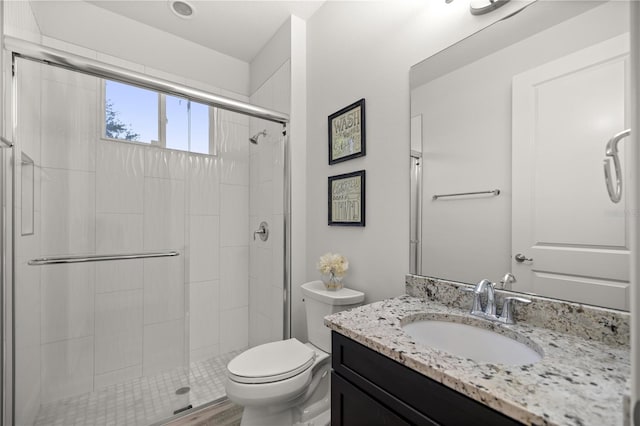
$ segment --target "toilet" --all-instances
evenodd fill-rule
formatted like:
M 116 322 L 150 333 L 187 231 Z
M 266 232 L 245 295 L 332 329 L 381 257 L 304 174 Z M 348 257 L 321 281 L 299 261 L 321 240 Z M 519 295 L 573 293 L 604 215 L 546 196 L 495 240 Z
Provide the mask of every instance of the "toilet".
M 249 349 L 232 359 L 227 366 L 227 378 L 225 384 L 227 396 L 230 400 L 244 407 L 241 426 L 303 426 L 325 426 L 330 424 L 330 357 L 331 345 L 330 330 L 324 326 L 324 317 L 328 315 L 360 305 L 364 299 L 364 293 L 346 288 L 335 291 L 327 291 L 321 281 L 311 281 L 301 286 L 304 297 L 309 343 L 303 343 L 295 338 L 263 344 Z

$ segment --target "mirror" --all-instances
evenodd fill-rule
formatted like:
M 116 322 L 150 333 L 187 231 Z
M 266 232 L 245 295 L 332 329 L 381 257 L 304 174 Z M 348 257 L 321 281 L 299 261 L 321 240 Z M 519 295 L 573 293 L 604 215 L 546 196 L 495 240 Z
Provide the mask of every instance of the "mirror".
M 631 182 L 624 180 L 622 200 L 614 204 L 609 198 L 604 180 L 603 163 L 607 141 L 628 127 L 630 103 L 629 32 L 629 3 L 624 1 L 598 2 L 588 1 L 540 2 L 530 4 L 519 13 L 498 22 L 411 68 L 411 273 L 473 284 L 485 278 L 498 283 L 510 271 L 517 281 L 504 283 L 504 288 L 566 300 L 624 310 L 629 310 L 629 249 L 626 235 L 631 217 L 626 214 L 625 206 Z M 624 138 L 618 144 L 623 176 L 631 164 L 624 159 Z

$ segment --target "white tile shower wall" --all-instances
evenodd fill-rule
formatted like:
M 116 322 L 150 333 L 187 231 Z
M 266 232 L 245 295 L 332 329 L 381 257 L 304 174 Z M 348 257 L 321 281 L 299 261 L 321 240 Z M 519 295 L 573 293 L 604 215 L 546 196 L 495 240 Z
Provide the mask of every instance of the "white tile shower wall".
M 144 199 L 144 183 L 145 147 L 129 143 L 100 141 L 97 147 L 97 156 L 99 160 L 96 165 L 96 213 L 142 214 Z
M 224 310 L 248 306 L 248 293 L 249 277 L 248 273 L 249 263 L 249 246 L 238 246 L 236 247 L 224 247 L 221 249 L 220 262 L 220 269 L 221 281 L 220 296 L 221 308 Z
M 164 250 L 183 249 L 185 238 L 185 186 L 183 180 L 145 177 L 144 194 L 144 210 L 145 214 L 144 229 L 144 250 Z
M 218 296 L 216 302 L 207 307 L 199 303 L 192 310 L 192 315 L 208 316 L 212 321 L 216 321 L 217 331 L 211 327 L 205 334 L 192 330 L 191 354 L 196 359 L 232 351 L 245 349 L 248 345 L 248 284 L 249 218 L 249 121 L 245 116 L 216 109 L 216 126 L 215 141 L 219 154 L 218 168 L 219 178 L 219 220 L 213 221 L 213 226 L 218 225 L 219 250 L 215 251 L 216 258 L 201 260 L 214 265 L 213 275 L 209 278 L 196 275 L 191 277 L 192 288 L 199 280 L 215 278 L 219 280 L 209 292 Z M 213 312 L 204 314 L 198 310 L 213 308 Z M 199 219 L 193 217 L 194 221 L 210 220 L 206 215 Z M 215 340 L 208 334 L 216 335 Z
M 104 253 L 110 253 L 143 251 L 143 226 L 145 147 L 129 143 L 106 141 L 99 141 L 97 147 L 96 179 L 97 249 Z M 127 290 L 142 290 L 144 285 L 142 259 L 123 262 L 96 262 L 96 304 L 103 293 L 112 293 L 115 298 L 119 295 L 138 295 Z M 142 373 L 142 361 L 140 357 L 139 365 L 111 371 L 101 374 L 96 370 L 95 389 L 114 383 L 118 380 L 134 377 L 139 377 Z M 127 365 L 126 357 L 118 357 L 118 354 L 112 354 L 109 365 Z M 127 232 L 128 237 L 124 239 L 111 239 L 111 243 L 107 243 L 109 233 L 122 234 Z M 142 318 L 129 325 L 134 329 L 142 331 Z M 104 312 L 105 320 L 119 316 L 114 310 L 111 314 Z M 142 301 L 135 298 L 139 309 L 142 313 Z M 104 336 L 96 336 L 96 343 L 99 344 Z M 142 335 L 136 346 L 142 347 Z M 129 241 L 123 248 L 122 241 Z M 98 355 L 96 353 L 96 364 L 99 364 Z M 133 224 L 139 224 L 136 229 Z
M 93 387 L 94 361 L 93 353 L 94 347 L 94 341 L 93 336 L 78 338 L 43 344 L 42 349 L 41 373 L 42 377 L 42 403 L 56 400 L 65 397 L 91 391 Z
M 221 185 L 221 209 L 220 230 L 221 246 L 241 246 L 247 244 L 248 230 L 248 215 L 249 201 L 249 195 L 248 186 L 236 185 Z
M 96 252 L 101 253 L 115 253 L 138 252 L 142 251 L 143 245 L 143 214 L 98 213 L 96 215 Z
M 190 361 L 193 362 L 202 360 L 219 353 L 220 306 L 216 302 L 220 300 L 220 280 L 196 282 L 190 284 Z
M 95 369 L 96 375 L 142 365 L 143 302 L 143 290 L 132 290 L 98 294 L 95 298 L 95 309 L 96 313 L 95 322 Z
M 217 158 L 209 156 L 190 155 L 188 171 L 189 175 L 190 207 L 190 215 L 219 215 L 219 187 L 218 164 L 219 162 Z
M 91 336 L 94 331 L 94 299 L 95 263 L 76 263 L 41 266 L 42 298 L 41 321 L 41 343 L 45 344 L 68 339 Z
M 42 67 L 41 92 L 41 143 L 40 157 L 41 177 L 40 256 L 95 253 L 96 248 L 95 157 L 98 102 L 98 85 L 96 80 L 84 75 L 73 74 L 60 70 Z M 94 323 L 95 265 L 91 264 L 39 266 L 41 276 L 41 355 L 40 359 L 41 377 L 41 402 L 45 403 L 52 400 L 92 390 L 94 371 Z
M 218 112 L 218 157 L 166 150 L 140 144 L 100 139 L 99 97 L 89 94 L 99 90 L 98 81 L 86 81 L 87 77 L 58 72 L 47 72 L 42 91 L 50 100 L 32 101 L 33 109 L 55 119 L 44 120 L 41 134 L 54 146 L 32 154 L 50 167 L 42 167 L 42 216 L 37 212 L 36 237 L 21 240 L 25 259 L 46 255 L 136 252 L 146 250 L 180 250 L 179 257 L 25 268 L 24 280 L 38 285 L 21 287 L 34 294 L 20 298 L 37 304 L 37 322 L 21 321 L 22 326 L 42 328 L 33 331 L 39 368 L 21 374 L 20 379 L 35 381 L 36 398 L 29 388 L 22 392 L 37 405 L 145 375 L 153 374 L 184 365 L 189 359 L 202 359 L 225 351 L 243 349 L 248 346 L 248 271 L 249 135 L 247 118 L 227 112 Z M 80 124 L 50 109 L 66 112 L 87 122 Z M 226 259 L 224 269 L 219 265 L 222 251 Z
M 221 183 L 226 184 L 248 186 L 249 182 L 248 160 L 249 148 L 249 141 L 248 126 L 228 120 L 220 119 L 216 128 L 216 132 L 215 136 L 220 153 L 221 165 Z
M 143 277 L 143 260 L 132 260 L 125 262 L 102 262 L 96 263 L 96 294 L 118 291 L 138 289 L 142 289 L 144 284 Z
M 284 151 L 282 133 L 282 127 L 278 124 L 250 118 L 250 131 L 252 135 L 266 128 L 268 136 L 260 138 L 258 145 L 250 145 L 250 165 L 249 171 L 250 187 L 250 230 L 256 230 L 262 221 L 266 221 L 270 228 L 270 238 L 264 242 L 259 239 L 251 240 L 249 262 L 249 317 L 249 345 L 251 346 L 282 339 L 283 333 L 283 264 L 284 252 L 283 248 L 284 222 L 283 210 L 284 192 Z M 251 102 L 264 107 L 288 113 L 290 109 L 290 62 L 288 59 L 251 97 Z
M 220 300 L 219 293 L 220 213 L 220 157 L 190 155 L 188 170 L 188 199 L 190 217 L 189 276 L 189 348 L 191 361 L 204 359 L 219 353 L 219 332 Z M 198 227 L 199 223 L 203 226 L 202 231 Z
M 222 311 L 220 325 L 220 349 L 221 353 L 225 353 L 248 347 L 248 321 L 249 319 L 248 306 L 231 309 Z
M 72 253 L 92 253 L 95 249 L 95 172 L 47 168 L 43 167 L 41 180 L 42 190 L 41 200 L 43 213 L 42 219 L 41 251 L 43 255 L 64 255 Z M 47 134 L 43 127 L 43 135 Z
M 144 259 L 144 324 L 147 325 L 180 319 L 184 317 L 184 258 L 180 256 L 175 257 Z
M 143 356 L 143 375 L 148 376 L 174 369 L 178 366 L 186 365 L 185 361 L 184 341 L 185 337 L 184 318 L 180 319 L 147 325 L 144 326 L 143 341 L 144 339 Z
M 220 275 L 220 260 L 219 262 L 220 248 L 219 244 L 220 238 L 219 227 L 220 223 L 219 216 L 203 215 L 191 215 L 190 232 L 190 282 L 197 282 L 210 281 L 214 279 L 218 279 Z
M 42 166 L 48 168 L 91 171 L 95 171 L 95 143 L 86 143 L 95 139 L 95 133 L 97 116 L 96 111 L 98 96 L 95 79 L 84 76 L 76 82 L 60 82 L 57 74 L 47 79 L 42 91 L 42 109 L 48 113 L 42 115 L 42 126 L 46 131 L 42 146 Z M 66 108 L 60 108 L 62 98 L 72 111 Z M 83 88 L 83 83 L 88 86 Z M 55 72 L 60 73 L 60 69 Z

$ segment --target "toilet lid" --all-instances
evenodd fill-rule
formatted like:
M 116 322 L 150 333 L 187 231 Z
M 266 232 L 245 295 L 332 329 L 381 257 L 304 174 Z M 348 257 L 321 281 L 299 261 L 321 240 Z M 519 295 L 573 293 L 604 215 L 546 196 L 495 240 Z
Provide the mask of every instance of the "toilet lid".
M 242 383 L 268 383 L 287 379 L 303 372 L 313 364 L 316 352 L 296 339 L 292 338 L 287 340 L 268 343 L 250 349 L 242 353 L 229 362 L 227 369 L 231 380 Z

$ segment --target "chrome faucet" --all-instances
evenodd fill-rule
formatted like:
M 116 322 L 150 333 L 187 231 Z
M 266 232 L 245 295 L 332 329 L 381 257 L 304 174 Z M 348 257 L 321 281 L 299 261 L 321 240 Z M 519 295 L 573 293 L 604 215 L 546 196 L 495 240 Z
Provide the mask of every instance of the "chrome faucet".
M 485 279 L 483 279 L 476 285 L 474 291 L 473 289 L 474 297 L 471 314 L 486 317 L 496 317 L 495 294 L 495 289 L 494 291 L 495 284 Z M 483 309 L 481 298 L 485 291 L 487 295 L 487 300 L 486 305 Z
M 470 314 L 493 321 L 496 321 L 512 325 L 515 321 L 512 311 L 513 302 L 518 302 L 526 304 L 531 303 L 530 300 L 520 297 L 505 297 L 500 317 L 496 313 L 495 284 L 485 278 L 477 283 L 474 289 L 465 289 L 473 293 L 473 303 Z M 487 296 L 486 306 L 482 307 L 482 296 L 485 292 Z

